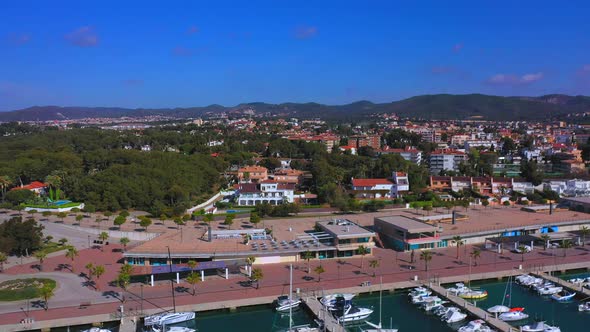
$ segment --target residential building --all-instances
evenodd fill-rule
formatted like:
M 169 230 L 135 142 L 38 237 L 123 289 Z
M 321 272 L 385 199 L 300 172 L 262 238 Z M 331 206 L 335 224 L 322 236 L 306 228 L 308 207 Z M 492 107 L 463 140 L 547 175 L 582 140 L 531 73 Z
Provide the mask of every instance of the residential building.
M 268 179 L 268 169 L 262 166 L 247 166 L 239 169 L 238 172 L 238 178 L 239 182 L 250 182 L 257 183 Z
M 237 201 L 239 206 L 254 206 L 258 204 L 267 203 L 271 205 L 279 205 L 285 203 L 294 203 L 294 191 L 295 185 L 290 183 L 280 183 L 270 180 L 265 180 L 258 183 L 243 183 L 239 184 Z
M 301 185 L 301 183 L 303 179 L 303 171 L 291 169 L 283 169 L 276 171 L 272 176 L 273 180 L 279 183 L 291 183 L 297 185 Z
M 392 198 L 393 194 L 393 190 L 394 184 L 390 180 L 382 178 L 380 179 L 356 179 L 352 178 L 352 192 L 356 198 Z
M 440 174 L 442 170 L 449 171 L 458 171 L 461 163 L 467 160 L 467 156 L 465 153 L 455 150 L 436 150 L 431 153 L 429 161 L 429 168 L 431 174 Z
M 381 148 L 381 139 L 379 135 L 362 135 L 360 136 L 350 136 L 348 141 L 348 145 L 354 146 L 358 149 L 361 147 L 368 146 L 376 150 L 377 150 Z
M 492 147 L 496 148 L 499 144 L 495 141 L 493 140 L 466 140 L 464 143 L 464 147 L 466 151 L 468 151 L 473 148 L 480 148 L 491 149 Z
M 33 192 L 38 195 L 44 194 L 48 191 L 47 190 L 48 185 L 42 182 L 36 181 L 34 181 L 30 183 L 29 184 L 17 187 L 12 188 L 11 191 L 20 190 L 29 190 Z
M 392 196 L 393 198 L 397 198 L 402 196 L 409 192 L 410 188 L 410 184 L 408 176 L 408 174 L 403 172 L 393 172 L 392 178 L 393 180 L 393 184 L 391 192 L 392 192 Z
M 421 164 L 422 162 L 422 155 L 423 157 L 422 151 L 419 150 L 415 148 L 409 147 L 407 147 L 403 149 L 397 149 L 386 147 L 381 151 L 381 154 L 397 154 L 404 158 L 405 160 L 410 161 L 416 164 Z

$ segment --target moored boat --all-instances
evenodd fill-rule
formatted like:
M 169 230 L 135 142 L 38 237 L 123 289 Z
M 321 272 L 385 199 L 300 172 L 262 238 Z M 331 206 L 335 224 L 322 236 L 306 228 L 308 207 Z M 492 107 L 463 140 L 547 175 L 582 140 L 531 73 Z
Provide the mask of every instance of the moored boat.
M 445 314 L 441 319 L 447 323 L 450 324 L 459 322 L 465 319 L 467 316 L 465 313 L 461 312 L 459 308 L 454 307 L 450 307 Z
M 590 311 L 590 301 L 584 303 L 582 303 L 578 305 L 578 311 L 584 312 L 585 311 Z
M 298 298 L 287 296 L 279 296 L 276 302 L 276 308 L 275 306 L 276 311 L 281 312 L 286 312 L 290 310 L 291 309 L 297 309 L 301 303 L 301 300 Z
M 176 313 L 166 313 L 147 316 L 144 319 L 144 325 L 147 327 L 151 327 L 151 330 L 155 332 L 163 332 L 163 327 L 168 326 L 172 324 L 180 323 L 192 320 L 196 317 L 194 312 L 178 312 Z
M 458 329 L 458 332 L 490 332 L 493 330 L 486 325 L 485 326 L 485 321 L 484 321 L 480 319 L 476 319 L 478 320 L 471 321 L 467 324 L 463 326 Z
M 499 319 L 506 322 L 517 321 L 526 319 L 530 316 L 529 315 L 523 312 L 525 308 L 513 308 L 508 312 L 503 313 L 498 316 Z
M 567 290 L 564 290 L 562 291 L 552 295 L 551 298 L 559 302 L 564 302 L 572 300 L 573 298 L 576 294 L 575 292 L 571 292 Z
M 336 300 L 338 297 L 342 297 L 347 301 L 353 300 L 351 299 L 355 297 L 355 294 L 348 293 L 345 293 L 341 294 L 332 294 L 324 296 L 320 299 L 320 303 L 324 306 L 328 308 L 332 308 L 336 304 Z
M 520 326 L 520 330 L 523 332 L 561 332 L 560 328 L 555 326 L 551 326 L 542 321 L 539 321 L 532 324 Z

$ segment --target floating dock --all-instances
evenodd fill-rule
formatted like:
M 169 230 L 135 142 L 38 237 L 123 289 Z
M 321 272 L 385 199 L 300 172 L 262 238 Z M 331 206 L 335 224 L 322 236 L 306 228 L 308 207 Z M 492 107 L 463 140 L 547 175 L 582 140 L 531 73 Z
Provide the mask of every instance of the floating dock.
M 316 318 L 323 321 L 326 331 L 331 332 L 345 332 L 344 326 L 341 326 L 334 316 L 328 312 L 314 295 L 310 295 L 302 298 L 303 302 L 307 309 L 313 313 Z
M 550 275 L 544 272 L 540 272 L 538 273 L 531 273 L 531 274 L 549 281 L 562 287 L 574 292 L 585 295 L 586 297 L 590 297 L 590 289 L 580 286 L 571 283 L 567 281 Z
M 491 327 L 495 329 L 503 332 L 518 331 L 518 329 L 511 326 L 507 323 L 496 318 L 491 315 L 484 310 L 475 306 L 475 305 L 468 301 L 459 297 L 449 294 L 447 290 L 441 286 L 435 285 L 424 285 L 425 287 L 429 287 L 432 291 L 438 295 L 446 298 L 453 303 L 453 304 L 475 316 L 487 322 Z

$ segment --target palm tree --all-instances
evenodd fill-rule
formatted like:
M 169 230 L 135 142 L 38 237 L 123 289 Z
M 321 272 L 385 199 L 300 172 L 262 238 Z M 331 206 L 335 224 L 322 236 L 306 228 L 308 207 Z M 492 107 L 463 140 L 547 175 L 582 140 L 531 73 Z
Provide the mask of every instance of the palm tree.
M 477 260 L 481 255 L 481 250 L 479 248 L 475 247 L 474 247 L 470 255 L 473 259 L 474 263 L 474 266 L 477 266 Z
M 580 228 L 580 233 L 582 236 L 582 246 L 585 246 L 586 238 L 587 235 L 590 234 L 590 230 L 587 226 L 583 226 L 581 227 Z
M 318 282 L 322 281 L 321 280 L 321 274 L 325 272 L 325 270 L 322 265 L 320 265 L 315 268 L 314 267 L 314 272 L 318 274 Z
M 540 236 L 540 237 L 543 242 L 544 250 L 547 250 L 548 246 L 548 243 L 551 238 L 548 234 L 544 234 Z
M 87 277 L 89 281 L 91 281 L 93 273 L 94 266 L 93 263 L 87 263 L 84 268 L 88 270 Z
M 3 272 L 4 270 L 4 265 L 7 261 L 8 260 L 8 256 L 3 252 L 0 252 L 0 272 Z
M 103 243 L 107 241 L 106 240 L 110 237 L 109 236 L 107 232 L 101 232 L 98 237 Z M 101 247 L 101 250 L 103 250 L 103 247 Z
M 310 261 L 315 255 L 311 252 L 308 250 L 302 254 L 302 258 L 307 261 L 307 274 L 310 274 Z
M 420 260 L 423 260 L 425 263 L 425 271 L 428 271 L 428 265 L 431 260 L 432 260 L 433 256 L 432 252 L 429 250 L 425 250 L 420 253 Z
M 94 267 L 91 274 L 92 275 L 96 276 L 97 281 L 96 283 L 96 287 L 97 291 L 99 289 L 99 285 L 98 281 L 100 278 L 105 272 L 105 267 L 101 265 L 96 265 L 98 266 L 94 266 Z
M 0 189 L 2 193 L 2 201 L 4 201 L 7 190 L 12 184 L 13 182 L 9 176 L 3 175 L 4 176 L 0 176 Z
M 264 277 L 263 271 L 259 268 L 254 268 L 251 272 L 250 280 L 253 282 L 256 282 L 256 289 L 258 289 L 259 288 L 260 282 Z
M 43 263 L 47 256 L 47 254 L 43 251 L 37 251 L 34 256 L 39 260 L 40 269 L 42 272 L 43 268 Z
M 567 254 L 567 250 L 572 247 L 573 247 L 573 242 L 570 240 L 564 240 L 562 243 L 562 247 L 564 250 L 564 256 L 565 258 Z
M 361 271 L 364 267 L 364 256 L 370 252 L 368 248 L 362 245 L 360 246 L 359 246 L 356 253 L 361 255 Z
M 248 274 L 251 278 L 252 274 L 252 267 L 256 259 L 254 256 L 249 256 L 246 258 L 246 262 L 248 267 Z
M 190 260 L 187 263 L 187 265 L 191 270 L 192 273 L 197 266 L 198 266 L 198 262 L 194 260 Z
M 193 289 L 192 295 L 195 296 L 196 294 L 196 283 L 197 285 L 200 281 L 200 276 L 199 274 L 195 272 L 191 272 L 187 277 L 186 280 L 188 283 L 192 285 L 192 291 Z
M 54 292 L 53 288 L 49 285 L 45 284 L 39 291 L 41 296 L 44 300 L 44 309 L 47 311 L 49 307 L 48 306 L 48 300 L 54 296 Z
M 517 249 L 518 249 L 518 251 L 521 255 L 521 262 L 524 262 L 524 255 L 529 252 L 527 247 L 523 245 L 519 245 Z
M 379 266 L 380 264 L 378 260 L 370 260 L 369 263 L 370 268 L 374 269 L 373 270 L 373 277 L 377 276 L 376 275 L 376 270 Z
M 460 246 L 464 244 L 464 239 L 463 241 L 462 237 L 457 235 L 452 238 L 452 243 L 456 244 L 457 249 L 456 258 L 457 259 L 459 259 L 460 255 Z
M 129 245 L 130 239 L 126 237 L 122 237 L 120 240 L 120 245 L 121 243 L 124 247 L 124 251 L 126 251 L 126 247 L 128 243 Z
M 65 257 L 71 259 L 72 262 L 71 267 L 71 271 L 74 272 L 74 263 L 75 257 L 79 255 L 78 250 L 73 246 L 68 246 L 67 249 Z

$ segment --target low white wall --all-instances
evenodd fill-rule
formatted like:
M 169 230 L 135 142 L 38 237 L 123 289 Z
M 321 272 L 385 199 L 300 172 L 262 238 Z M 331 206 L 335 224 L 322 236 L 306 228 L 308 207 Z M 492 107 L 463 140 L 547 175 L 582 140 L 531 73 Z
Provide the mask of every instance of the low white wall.
M 222 194 L 223 193 L 219 192 L 213 196 L 208 200 L 205 202 L 195 206 L 188 209 L 187 208 L 187 213 L 190 214 L 197 210 L 199 210 L 207 208 L 207 207 L 212 205 L 213 203 L 214 202 L 222 196 Z
M 68 212 L 75 208 L 77 208 L 81 210 L 85 207 L 84 203 L 80 203 L 79 205 L 65 208 L 41 208 L 27 207 L 23 210 L 28 211 L 35 210 L 38 212 L 47 212 L 45 211 L 54 212 Z
M 55 224 L 62 227 L 71 229 L 73 230 L 85 232 L 89 234 L 93 234 L 97 235 L 103 232 L 108 233 L 110 238 L 121 238 L 126 237 L 133 241 L 147 241 L 152 239 L 160 235 L 160 233 L 154 233 L 138 232 L 126 231 L 110 230 L 91 228 L 69 225 L 59 224 Z M 41 224 L 47 223 L 46 221 L 42 221 Z

